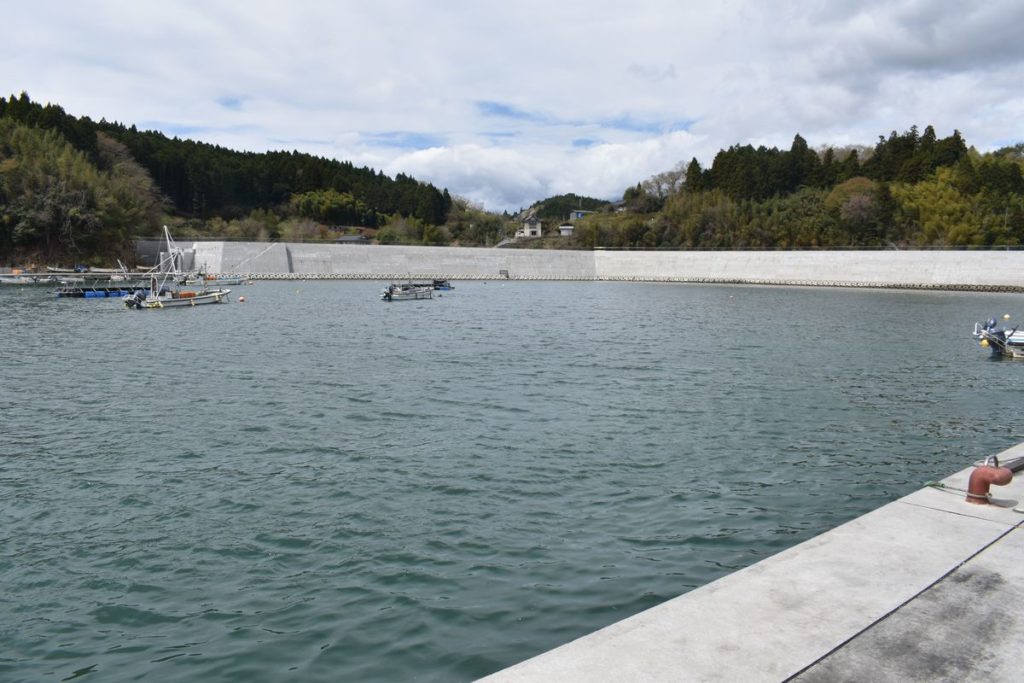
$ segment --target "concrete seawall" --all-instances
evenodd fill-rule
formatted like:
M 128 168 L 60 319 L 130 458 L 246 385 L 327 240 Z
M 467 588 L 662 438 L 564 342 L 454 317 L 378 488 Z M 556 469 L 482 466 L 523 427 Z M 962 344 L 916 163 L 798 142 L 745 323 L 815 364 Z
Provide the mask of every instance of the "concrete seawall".
M 408 278 L 552 280 L 609 280 L 947 289 L 967 289 L 989 291 L 1024 291 L 1024 251 L 853 251 L 588 251 L 283 243 L 199 242 L 182 245 L 195 251 L 195 265 L 211 273 L 236 273 L 259 279 L 401 279 Z

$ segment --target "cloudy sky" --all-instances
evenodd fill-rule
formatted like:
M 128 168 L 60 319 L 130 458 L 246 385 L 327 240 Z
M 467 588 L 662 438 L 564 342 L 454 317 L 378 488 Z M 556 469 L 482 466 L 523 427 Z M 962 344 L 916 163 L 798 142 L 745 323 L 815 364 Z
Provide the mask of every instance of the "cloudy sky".
M 879 135 L 932 124 L 941 138 L 958 129 L 981 152 L 1024 141 L 1024 4 L 1018 0 L 757 1 L 610 0 L 281 0 L 85 0 L 75 2 L 4 2 L 0 65 L 0 90 L 62 105 L 70 114 L 114 121 L 241 150 L 296 150 L 423 179 L 495 211 L 515 210 L 552 195 L 570 192 L 607 199 L 620 199 L 625 188 L 695 157 L 707 167 L 719 149 L 747 143 L 788 148 L 797 132 L 812 145 L 874 144 Z

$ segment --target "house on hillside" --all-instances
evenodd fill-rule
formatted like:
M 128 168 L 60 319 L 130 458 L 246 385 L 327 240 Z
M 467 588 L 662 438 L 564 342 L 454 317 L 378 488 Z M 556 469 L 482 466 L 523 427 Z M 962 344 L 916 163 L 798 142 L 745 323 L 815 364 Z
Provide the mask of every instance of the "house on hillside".
M 572 237 L 574 230 L 574 222 L 590 214 L 594 213 L 593 211 L 580 209 L 569 211 L 568 219 L 559 226 L 559 233 L 561 237 Z
M 527 216 L 522 225 L 523 226 L 516 231 L 515 238 L 542 237 L 542 222 L 532 213 Z

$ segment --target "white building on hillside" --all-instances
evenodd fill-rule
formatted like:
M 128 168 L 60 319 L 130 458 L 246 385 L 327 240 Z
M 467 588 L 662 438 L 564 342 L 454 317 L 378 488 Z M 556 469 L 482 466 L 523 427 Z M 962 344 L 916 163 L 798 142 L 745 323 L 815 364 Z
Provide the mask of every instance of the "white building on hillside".
M 522 227 L 518 229 L 515 235 L 516 238 L 538 237 L 542 237 L 542 223 L 532 212 L 524 221 Z

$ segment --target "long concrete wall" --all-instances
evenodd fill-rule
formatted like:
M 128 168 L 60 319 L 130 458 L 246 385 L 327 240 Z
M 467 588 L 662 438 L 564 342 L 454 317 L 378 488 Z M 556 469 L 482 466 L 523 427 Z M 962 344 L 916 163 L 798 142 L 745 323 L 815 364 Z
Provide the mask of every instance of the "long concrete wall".
M 595 270 L 602 279 L 655 279 L 709 280 L 798 284 L 828 284 L 854 286 L 894 286 L 1006 288 L 1015 289 L 1024 286 L 1024 252 L 1016 251 L 749 251 L 675 252 L 595 252 Z
M 672 251 L 590 251 L 281 243 L 198 242 L 185 246 L 195 251 L 195 265 L 211 273 L 236 273 L 255 278 L 336 278 L 369 279 L 430 278 L 464 279 L 614 280 L 741 283 L 869 287 L 906 287 L 1024 291 L 1024 251 Z

